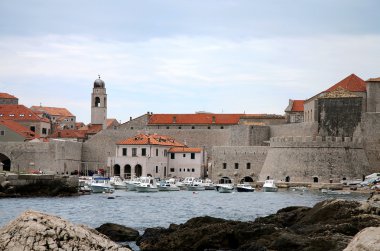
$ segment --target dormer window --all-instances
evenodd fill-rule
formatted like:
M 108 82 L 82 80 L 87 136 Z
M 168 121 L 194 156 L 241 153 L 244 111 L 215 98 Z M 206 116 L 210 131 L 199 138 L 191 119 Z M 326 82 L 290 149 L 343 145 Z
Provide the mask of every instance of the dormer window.
M 12 114 L 9 114 L 9 117 L 14 117 L 16 115 Z
M 212 116 L 212 123 L 216 123 L 216 119 L 215 116 Z
M 19 114 L 20 117 L 24 117 L 26 115 L 22 114 Z
M 176 123 L 176 116 L 173 116 L 173 123 Z

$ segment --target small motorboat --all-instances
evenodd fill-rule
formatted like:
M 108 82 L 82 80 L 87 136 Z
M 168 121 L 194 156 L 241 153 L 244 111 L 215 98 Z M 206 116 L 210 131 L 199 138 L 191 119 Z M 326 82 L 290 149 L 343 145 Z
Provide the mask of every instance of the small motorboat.
M 140 177 L 141 184 L 136 185 L 136 191 L 139 192 L 159 192 L 158 187 L 156 183 L 156 180 L 152 177 Z
M 141 182 L 140 183 L 140 178 L 133 178 L 123 181 L 126 183 L 127 191 L 136 191 L 136 186 L 140 184 Z
M 187 185 L 187 190 L 190 191 L 203 191 L 205 190 L 205 186 L 204 186 L 199 183 L 192 183 L 189 185 Z
M 277 192 L 278 190 L 277 186 L 275 185 L 275 181 L 273 180 L 265 180 L 263 187 L 263 192 Z
M 102 177 L 94 177 L 92 180 L 92 181 L 90 186 L 93 193 L 102 193 L 104 192 L 109 193 L 113 193 L 114 189 L 110 183 L 110 178 Z
M 218 191 L 220 193 L 232 193 L 234 191 L 234 187 L 232 183 L 229 183 L 225 184 L 218 184 L 216 187 L 216 191 Z
M 201 185 L 203 185 L 205 188 L 205 190 L 215 190 L 215 185 L 210 179 L 206 179 Z
M 240 183 L 242 184 L 238 184 L 236 187 L 237 192 L 253 192 L 255 191 L 255 187 L 254 189 L 249 183 Z
M 163 182 L 161 182 L 158 186 L 158 190 L 161 191 L 179 191 L 180 189 L 179 187 L 175 185 L 175 181 L 174 179 L 170 179 L 168 180 L 167 180 Z
M 329 189 L 323 189 L 320 191 L 324 194 L 331 195 L 350 195 L 351 193 L 352 192 L 346 191 L 331 190 Z
M 122 178 L 118 176 L 113 176 L 115 177 L 111 177 L 110 182 L 112 186 L 116 189 L 120 189 L 124 190 L 127 189 L 127 185 L 123 179 L 122 181 Z

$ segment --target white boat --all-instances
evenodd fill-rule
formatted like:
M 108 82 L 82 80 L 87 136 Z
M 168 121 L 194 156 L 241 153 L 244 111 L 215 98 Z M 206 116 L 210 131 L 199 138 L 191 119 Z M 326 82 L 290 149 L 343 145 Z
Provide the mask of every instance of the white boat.
M 117 176 L 113 176 L 115 177 L 111 177 L 110 182 L 112 186 L 116 189 L 123 189 L 123 190 L 127 189 L 127 184 L 120 178 L 122 177 Z
M 201 185 L 205 187 L 205 190 L 215 190 L 215 185 L 210 179 L 206 179 Z
M 102 177 L 93 177 L 92 181 L 90 185 L 91 189 L 93 193 L 102 193 L 104 192 L 111 193 L 115 190 L 114 189 L 110 183 L 110 178 Z
M 265 180 L 263 187 L 263 192 L 277 192 L 278 190 L 277 186 L 275 185 L 275 181 L 273 180 Z
M 173 179 L 168 179 L 170 180 L 165 180 L 165 181 L 159 184 L 158 189 L 160 191 L 179 191 L 180 189 L 179 187 L 175 185 L 175 180 Z
M 242 184 L 237 184 L 236 188 L 237 192 L 253 192 L 255 191 L 255 187 L 254 189 L 249 183 L 240 183 Z
M 136 191 L 136 186 L 140 184 L 141 182 L 140 183 L 140 178 L 132 178 L 128 180 L 123 181 L 126 183 L 127 190 L 130 191 Z
M 152 177 L 140 177 L 140 184 L 136 185 L 136 191 L 139 192 L 158 192 L 158 188 L 156 182 L 156 180 Z
M 199 183 L 193 183 L 189 185 L 187 185 L 187 190 L 190 191 L 204 191 L 205 189 L 205 187 Z
M 294 191 L 302 191 L 300 192 L 308 191 L 308 188 L 304 186 L 296 186 L 294 187 L 289 187 L 289 190 Z
M 216 190 L 220 193 L 232 193 L 234 191 L 234 187 L 232 183 L 226 183 L 224 184 L 219 184 L 216 186 Z

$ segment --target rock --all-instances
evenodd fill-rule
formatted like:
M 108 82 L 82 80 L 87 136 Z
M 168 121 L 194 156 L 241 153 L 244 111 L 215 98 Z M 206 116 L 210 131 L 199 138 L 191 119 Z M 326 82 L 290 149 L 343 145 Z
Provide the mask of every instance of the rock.
M 345 251 L 380 251 L 380 227 L 370 227 L 364 229 L 358 233 L 344 250 Z
M 95 229 L 99 232 L 105 235 L 111 239 L 112 240 L 118 242 L 134 241 L 139 237 L 139 233 L 137 230 L 123 226 L 118 224 L 110 223 L 106 223 Z
M 367 202 L 362 202 L 339 200 L 329 200 L 315 204 L 314 208 L 300 207 L 290 207 L 279 210 L 276 214 L 257 219 L 253 222 L 246 222 L 232 221 L 208 217 L 196 217 L 183 224 L 171 226 L 167 229 L 161 228 L 148 228 L 137 242 L 141 250 L 207 250 L 281 250 L 322 250 L 340 251 L 344 249 L 356 233 L 369 226 L 380 226 L 380 216 L 373 214 L 373 205 Z
M 58 217 L 48 215 L 43 213 L 32 211 L 27 211 L 7 225 L 0 229 L 0 250 L 50 250 L 54 251 L 63 250 L 99 250 L 122 251 L 126 251 L 131 249 L 122 247 L 112 241 L 107 237 L 97 231 L 82 225 L 76 225 Z

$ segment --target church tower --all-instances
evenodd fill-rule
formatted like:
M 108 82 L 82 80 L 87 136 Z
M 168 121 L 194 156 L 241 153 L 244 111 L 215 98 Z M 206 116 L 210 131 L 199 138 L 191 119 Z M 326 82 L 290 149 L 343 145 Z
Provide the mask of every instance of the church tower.
M 94 85 L 92 94 L 91 113 L 91 124 L 94 125 L 102 125 L 102 129 L 106 129 L 107 111 L 107 97 L 105 85 L 104 81 L 100 79 L 100 75 L 99 78 L 94 81 Z

